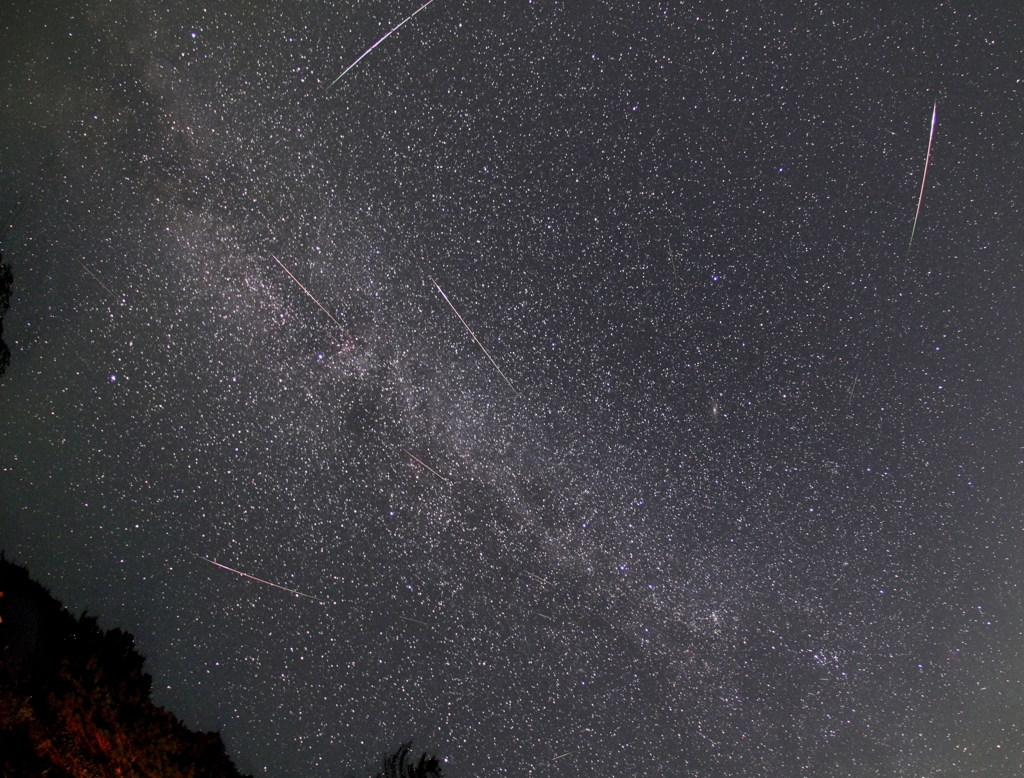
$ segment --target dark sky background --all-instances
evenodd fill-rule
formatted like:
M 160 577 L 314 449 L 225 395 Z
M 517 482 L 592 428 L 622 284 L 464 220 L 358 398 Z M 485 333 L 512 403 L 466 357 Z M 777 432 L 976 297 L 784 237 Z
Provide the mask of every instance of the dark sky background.
M 1020 775 L 1024 767 L 1024 486 L 1024 227 L 1024 20 L 1017 3 L 608 2 L 437 0 L 328 89 L 339 72 L 418 6 L 394 2 L 0 2 L 0 10 L 0 208 L 9 226 L 2 245 L 17 281 L 4 332 L 14 357 L 0 388 L 0 544 L 66 603 L 134 633 L 155 680 L 155 698 L 194 727 L 221 729 L 239 768 L 264 776 L 343 778 L 408 738 L 446 757 L 447 776 Z M 916 235 L 908 253 L 935 101 L 938 119 Z M 430 281 L 438 283 L 514 387 L 508 386 Z M 203 557 L 316 598 L 297 597 L 208 564 Z M 337 320 L 335 324 L 274 261 L 275 255 Z

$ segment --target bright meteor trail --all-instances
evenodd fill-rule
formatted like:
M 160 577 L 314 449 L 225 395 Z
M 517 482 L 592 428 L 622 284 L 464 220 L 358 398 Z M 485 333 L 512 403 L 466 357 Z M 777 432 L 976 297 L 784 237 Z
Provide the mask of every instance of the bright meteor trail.
M 314 297 L 305 286 L 301 284 L 298 280 L 277 257 L 271 254 L 271 256 L 298 286 L 317 306 L 321 308 L 324 312 L 339 328 L 344 329 L 341 323 Z
M 371 46 L 345 69 L 337 78 L 328 85 L 327 89 L 330 89 L 335 84 L 380 44 L 408 22 L 414 17 L 429 6 L 435 0 L 429 0 L 393 28 Z
M 431 277 L 430 279 L 433 283 L 446 302 L 468 331 L 472 338 L 509 386 L 514 392 L 515 389 L 511 382 L 501 370 L 494 359 L 475 335 L 461 315 L 435 280 Z
M 908 258 L 910 252 L 918 219 L 920 213 L 928 167 L 930 159 L 930 155 L 936 122 L 937 114 L 937 102 L 934 103 L 933 110 L 933 114 L 931 122 L 931 126 L 924 170 L 918 203 L 907 252 Z
M 323 605 L 327 605 L 328 603 L 312 596 L 256 577 L 211 560 L 196 554 L 197 557 L 219 568 L 223 569 L 268 586 L 280 589 L 298 596 L 310 599 Z

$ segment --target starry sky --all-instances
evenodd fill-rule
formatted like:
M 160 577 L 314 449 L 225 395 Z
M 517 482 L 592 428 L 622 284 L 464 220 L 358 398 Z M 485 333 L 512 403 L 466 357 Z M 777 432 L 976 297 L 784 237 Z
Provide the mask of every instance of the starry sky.
M 375 767 L 383 752 L 407 740 L 444 756 L 446 775 L 1018 776 L 1024 768 L 1024 432 L 1024 228 L 1024 19 L 1014 3 L 595 2 L 435 0 L 328 88 L 349 64 L 420 6 L 387 0 L 288 2 L 75 0 L 0 4 L 0 213 L 16 290 L 4 325 L 13 360 L 0 385 L 0 545 L 70 607 L 132 631 L 154 677 L 154 697 L 194 728 L 220 729 L 240 770 L 277 778 L 342 777 Z M 909 247 L 936 103 L 937 119 L 915 236 Z M 212 561 L 307 596 L 298 596 L 213 565 Z

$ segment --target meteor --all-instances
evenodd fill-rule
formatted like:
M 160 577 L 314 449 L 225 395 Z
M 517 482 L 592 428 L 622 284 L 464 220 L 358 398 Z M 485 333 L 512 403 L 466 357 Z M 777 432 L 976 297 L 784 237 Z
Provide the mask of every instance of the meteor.
M 105 285 L 95 273 L 83 262 L 77 258 L 74 258 L 92 278 L 107 292 L 116 298 L 117 295 Z
M 407 450 L 403 448 L 402 451 L 426 469 L 433 474 L 442 480 L 450 483 L 450 479 L 445 477 Z
M 532 578 L 547 585 L 552 585 L 551 582 L 530 572 L 527 572 L 527 575 Z
M 275 255 L 271 254 L 271 256 L 296 284 L 302 290 L 340 329 L 344 330 L 343 326 L 298 280 L 288 269 Z
M 507 378 L 494 359 L 475 335 L 463 318 L 436 281 L 431 276 L 430 279 L 446 302 L 470 334 L 472 338 L 509 386 L 515 393 L 515 389 L 510 380 Z
M 389 31 L 385 35 L 372 45 L 355 60 L 333 81 L 328 85 L 327 90 L 331 89 L 334 85 L 380 44 L 408 22 L 414 17 L 434 2 L 434 0 L 429 0 Z
M 909 243 L 907 255 L 909 257 L 910 252 L 918 219 L 920 213 L 929 162 L 937 115 L 937 100 L 933 107 L 933 113 L 931 121 L 931 126 L 924 170 L 918 203 Z
M 198 555 L 194 555 L 212 565 L 268 586 L 279 589 L 298 596 L 310 599 L 323 605 L 328 605 L 327 602 L 312 596 L 259 578 Z

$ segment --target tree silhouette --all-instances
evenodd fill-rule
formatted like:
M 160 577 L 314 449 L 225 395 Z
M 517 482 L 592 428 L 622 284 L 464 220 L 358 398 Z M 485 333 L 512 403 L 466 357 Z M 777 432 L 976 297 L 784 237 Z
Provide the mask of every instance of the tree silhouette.
M 400 747 L 397 752 L 384 758 L 382 764 L 382 771 L 376 774 L 373 778 L 443 778 L 443 773 L 437 758 L 424 753 L 416 763 L 410 761 L 409 754 L 411 750 L 412 740 Z
M 240 778 L 217 733 L 195 733 L 150 700 L 151 677 L 143 672 L 143 657 L 135 650 L 133 636 L 118 629 L 102 631 L 93 617 L 74 618 L 42 586 L 30 579 L 26 570 L 0 557 L 0 775 L 30 778 L 82 778 L 111 775 L 139 778 L 152 775 L 170 778 Z
M 131 778 L 242 778 L 228 757 L 219 733 L 192 732 L 171 713 L 153 704 L 150 698 L 151 677 L 143 671 L 144 658 L 136 651 L 132 635 L 119 629 L 100 630 L 96 619 L 85 614 L 76 619 L 21 567 L 8 561 L 0 551 L 0 775 L 27 778 L 92 778 L 115 775 Z M 411 740 L 382 760 L 382 770 L 373 778 L 444 778 L 438 758 L 424 754 L 417 760 L 410 759 Z
M 2 376 L 10 362 L 11 354 L 9 349 L 3 339 L 3 319 L 8 309 L 13 285 L 13 275 L 10 266 L 3 264 L 3 256 L 2 245 L 21 213 L 24 207 L 24 201 L 20 196 L 11 211 L 0 224 L 0 376 Z

